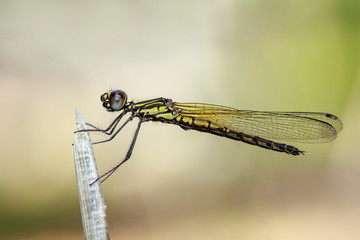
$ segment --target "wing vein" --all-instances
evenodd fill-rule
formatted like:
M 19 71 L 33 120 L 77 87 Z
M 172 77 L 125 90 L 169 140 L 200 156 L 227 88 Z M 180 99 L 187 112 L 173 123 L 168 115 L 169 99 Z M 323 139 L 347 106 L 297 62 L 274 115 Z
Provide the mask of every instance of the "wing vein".
M 315 143 L 322 143 L 331 141 L 335 139 L 337 135 L 342 129 L 342 122 L 335 116 L 327 113 L 307 112 L 273 112 L 259 111 L 239 110 L 223 106 L 207 104 L 193 103 L 174 103 L 174 107 L 178 108 L 180 116 L 187 116 L 207 120 L 218 124 L 233 130 L 247 134 L 264 138 L 275 140 L 284 140 L 292 142 Z

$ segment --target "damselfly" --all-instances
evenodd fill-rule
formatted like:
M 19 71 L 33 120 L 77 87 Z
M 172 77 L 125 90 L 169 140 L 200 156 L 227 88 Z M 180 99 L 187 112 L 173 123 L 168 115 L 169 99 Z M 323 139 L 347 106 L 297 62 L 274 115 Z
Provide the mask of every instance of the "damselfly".
M 323 143 L 331 141 L 335 139 L 337 135 L 342 129 L 342 124 L 339 118 L 334 115 L 328 113 L 306 112 L 273 112 L 257 111 L 239 110 L 232 108 L 218 105 L 194 103 L 178 103 L 166 98 L 158 98 L 136 103 L 132 101 L 127 101 L 127 97 L 126 93 L 120 90 L 114 90 L 100 96 L 104 106 L 109 112 L 122 111 L 106 129 L 100 129 L 88 123 L 86 124 L 94 129 L 82 130 L 78 132 L 88 131 L 86 132 L 95 131 L 101 132 L 110 136 L 108 139 L 93 143 L 94 144 L 107 142 L 112 140 L 123 128 L 128 123 L 136 117 L 140 119 L 129 149 L 124 159 L 113 168 L 95 180 L 105 180 L 124 163 L 129 159 L 133 151 L 138 134 L 142 123 L 149 121 L 157 121 L 177 125 L 186 130 L 192 129 L 217 135 L 240 141 L 267 149 L 294 155 L 304 154 L 304 152 L 293 146 L 282 143 L 276 141 L 284 141 L 306 143 Z M 116 130 L 119 123 L 123 116 L 130 112 L 130 117 Z

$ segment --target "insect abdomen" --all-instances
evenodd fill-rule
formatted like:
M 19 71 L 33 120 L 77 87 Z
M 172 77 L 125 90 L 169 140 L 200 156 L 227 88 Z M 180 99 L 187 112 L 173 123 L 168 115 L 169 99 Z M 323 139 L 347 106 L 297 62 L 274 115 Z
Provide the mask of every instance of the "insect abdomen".
M 197 119 L 192 117 L 181 117 L 176 119 L 177 124 L 186 129 L 192 129 L 204 132 L 208 132 L 212 134 L 229 138 L 235 140 L 241 141 L 246 143 L 275 151 L 289 153 L 287 154 L 296 155 L 303 154 L 303 151 L 301 151 L 297 148 L 286 144 L 279 143 L 269 140 L 239 132 L 230 129 L 209 121 L 201 119 Z

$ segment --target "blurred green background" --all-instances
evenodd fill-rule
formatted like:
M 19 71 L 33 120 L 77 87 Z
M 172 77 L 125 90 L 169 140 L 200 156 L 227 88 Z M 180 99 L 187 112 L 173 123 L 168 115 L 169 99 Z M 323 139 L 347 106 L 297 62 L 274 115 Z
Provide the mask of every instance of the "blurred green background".
M 0 101 L 1 107 L 0 130 L 1 167 L 0 182 L 0 239 L 83 239 L 73 160 L 72 144 L 75 125 L 74 108 L 80 108 L 86 121 L 105 128 L 117 114 L 109 113 L 102 108 L 99 97 L 111 88 L 125 90 L 130 100 L 139 101 L 159 97 L 167 97 L 179 102 L 200 102 L 213 103 L 242 109 L 288 111 L 316 111 L 333 113 L 342 119 L 345 128 L 334 142 L 318 145 L 294 145 L 307 152 L 305 156 L 296 157 L 266 150 L 223 138 L 193 131 L 183 131 L 180 127 L 156 123 L 143 124 L 132 158 L 102 185 L 107 207 L 110 236 L 115 239 L 360 239 L 360 192 L 358 186 L 360 179 L 360 140 L 360 1 L 353 0 L 286 1 L 282 0 L 168 1 L 122 1 L 0 1 Z M 94 147 L 100 172 L 108 170 L 124 157 L 136 126 L 135 120 L 112 142 Z M 93 134 L 93 139 L 101 138 L 101 134 Z

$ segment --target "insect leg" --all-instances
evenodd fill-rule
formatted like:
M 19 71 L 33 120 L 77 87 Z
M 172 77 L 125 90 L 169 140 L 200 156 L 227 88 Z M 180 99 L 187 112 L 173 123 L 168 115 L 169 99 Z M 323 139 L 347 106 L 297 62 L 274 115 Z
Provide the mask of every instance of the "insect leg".
M 116 117 L 110 125 L 105 129 L 101 129 L 97 127 L 96 127 L 89 123 L 87 123 L 85 124 L 91 127 L 95 129 L 87 129 L 75 131 L 75 133 L 80 132 L 101 132 L 108 135 L 111 135 L 115 129 L 117 125 L 122 118 L 127 112 L 123 111 L 120 115 Z M 111 129 L 111 130 L 109 133 L 108 131 Z
M 111 137 L 105 140 L 100 141 L 91 143 L 93 144 L 97 144 L 106 142 L 110 141 L 122 130 L 124 126 L 132 120 L 133 120 L 133 119 L 135 115 L 133 113 L 132 116 L 129 117 L 117 131 L 113 134 L 112 133 L 116 127 L 117 123 L 111 131 L 109 135 L 111 135 Z
M 129 149 L 124 159 L 125 160 L 123 160 L 113 168 L 104 174 L 99 177 L 93 182 L 89 185 L 91 185 L 100 180 L 101 180 L 102 183 L 104 181 L 109 177 L 124 163 L 130 158 L 134 148 L 137 138 L 140 128 L 141 125 L 143 121 L 143 119 L 140 119 L 132 141 Z

